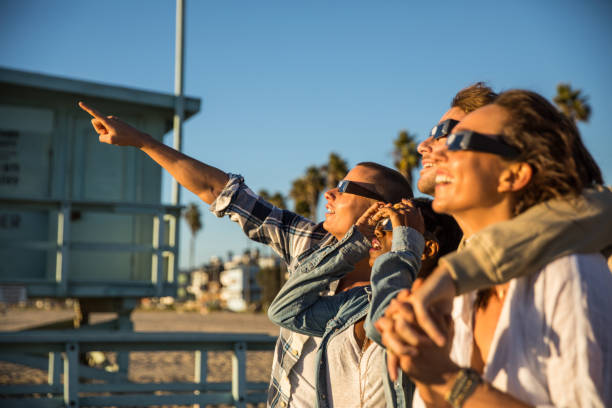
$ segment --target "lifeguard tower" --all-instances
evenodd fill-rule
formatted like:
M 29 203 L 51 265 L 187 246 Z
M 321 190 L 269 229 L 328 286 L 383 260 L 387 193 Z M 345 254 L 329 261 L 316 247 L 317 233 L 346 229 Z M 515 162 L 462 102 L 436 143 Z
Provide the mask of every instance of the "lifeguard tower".
M 76 106 L 83 99 L 104 112 L 111 112 L 160 140 L 172 128 L 177 102 L 182 104 L 180 122 L 199 112 L 200 99 L 126 88 L 9 69 L 0 68 L 0 296 L 36 298 L 79 299 L 80 311 L 76 319 L 31 328 L 25 331 L 0 333 L 0 360 L 42 369 L 48 372 L 48 384 L 0 385 L 2 406 L 55 407 L 103 406 L 139 406 L 173 404 L 228 404 L 238 407 L 265 402 L 267 383 L 248 382 L 246 378 L 246 351 L 271 351 L 276 338 L 264 334 L 133 332 L 130 314 L 141 297 L 175 296 L 177 289 L 177 230 L 181 207 L 161 204 L 161 168 L 136 148 L 123 148 L 99 143 L 88 116 Z M 193 382 L 135 383 L 128 379 L 129 351 L 194 351 L 195 369 Z M 207 382 L 207 352 L 225 350 L 232 352 L 232 382 Z M 117 352 L 117 373 L 83 365 L 84 352 Z M 89 324 L 88 315 L 94 312 L 115 312 L 117 318 L 98 324 Z
M 0 260 L 0 285 L 31 297 L 78 298 L 86 305 L 110 308 L 114 311 L 129 309 L 134 300 L 143 297 L 176 295 L 174 278 L 177 267 L 176 227 L 180 214 L 179 206 L 161 205 L 161 168 L 135 148 L 120 148 L 99 143 L 88 116 L 77 107 L 78 100 L 84 100 L 104 111 L 110 111 L 159 139 L 171 129 L 174 112 L 174 96 L 165 94 L 0 68 Z M 185 117 L 191 117 L 200 110 L 200 99 L 185 97 Z
M 159 139 L 172 128 L 175 103 L 174 95 L 158 93 L 8 69 L 0 67 L 0 260 L 0 292 L 15 298 L 78 298 L 79 310 L 75 319 L 30 329 L 102 329 L 128 332 L 132 330 L 130 315 L 141 297 L 176 296 L 177 230 L 181 207 L 161 204 L 161 167 L 137 150 L 100 144 L 88 116 L 78 108 L 77 101 L 84 100 L 104 111 L 112 112 L 137 127 Z M 94 326 L 89 325 L 89 315 L 94 312 L 115 312 L 116 319 Z M 199 112 L 200 99 L 185 98 L 185 119 Z M 127 373 L 127 352 L 119 356 L 119 369 Z

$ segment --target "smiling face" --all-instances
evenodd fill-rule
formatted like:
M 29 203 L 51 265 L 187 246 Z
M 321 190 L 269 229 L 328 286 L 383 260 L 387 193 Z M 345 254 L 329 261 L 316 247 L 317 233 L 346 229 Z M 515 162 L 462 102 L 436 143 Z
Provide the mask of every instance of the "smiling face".
M 422 193 L 434 196 L 435 191 L 435 181 L 437 161 L 434 152 L 445 147 L 446 137 L 435 139 L 430 135 L 428 138 L 419 144 L 417 150 L 422 157 L 422 168 L 417 185 L 418 188 Z M 448 119 L 461 120 L 467 115 L 461 108 L 453 107 L 444 114 L 440 120 L 440 123 Z
M 369 265 L 372 267 L 376 259 L 382 254 L 390 251 L 392 246 L 392 237 L 393 235 L 392 231 L 381 229 L 383 228 L 375 228 L 375 236 L 371 241 L 372 246 L 369 251 Z
M 327 191 L 324 195 L 327 201 L 325 219 L 323 227 L 337 239 L 341 239 L 351 227 L 375 200 L 357 195 L 348 193 L 340 193 L 336 187 Z M 376 179 L 378 172 L 370 168 L 361 166 L 357 166 L 348 173 L 344 179 L 355 182 L 371 191 L 376 191 L 375 187 Z
M 467 236 L 486 225 L 512 217 L 513 191 L 507 187 L 504 181 L 508 175 L 510 163 L 496 154 L 471 151 L 449 151 L 445 148 L 433 153 L 437 164 L 435 180 L 435 198 L 433 202 L 433 207 L 436 212 L 443 212 L 454 216 L 459 222 Z M 501 133 L 508 116 L 504 109 L 496 105 L 488 105 L 468 115 L 455 127 L 454 131 L 470 130 L 488 135 L 496 135 Z

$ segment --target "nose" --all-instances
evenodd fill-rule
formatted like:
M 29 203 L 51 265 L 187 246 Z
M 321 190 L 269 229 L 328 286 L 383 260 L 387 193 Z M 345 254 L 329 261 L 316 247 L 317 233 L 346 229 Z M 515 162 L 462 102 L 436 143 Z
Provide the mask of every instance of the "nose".
M 432 148 L 431 147 L 433 139 L 431 136 L 430 136 L 419 144 L 417 148 L 417 152 L 422 155 L 431 152 Z
M 337 188 L 336 187 L 328 190 L 324 193 L 324 197 L 328 202 L 333 200 L 334 199 L 337 192 Z

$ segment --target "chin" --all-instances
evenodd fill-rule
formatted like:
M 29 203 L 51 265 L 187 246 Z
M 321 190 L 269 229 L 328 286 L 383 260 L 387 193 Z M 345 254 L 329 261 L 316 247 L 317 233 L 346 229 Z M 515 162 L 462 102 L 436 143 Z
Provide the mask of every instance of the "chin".
M 435 194 L 435 171 L 430 170 L 426 174 L 422 174 L 417 183 L 417 187 L 420 192 L 427 195 L 434 196 Z
M 443 213 L 448 214 L 448 206 L 446 202 L 440 198 L 434 196 L 434 199 L 432 203 L 432 209 L 437 213 Z
M 328 232 L 329 232 L 327 226 L 328 228 L 327 224 L 327 220 L 324 220 L 322 224 L 323 228 Z

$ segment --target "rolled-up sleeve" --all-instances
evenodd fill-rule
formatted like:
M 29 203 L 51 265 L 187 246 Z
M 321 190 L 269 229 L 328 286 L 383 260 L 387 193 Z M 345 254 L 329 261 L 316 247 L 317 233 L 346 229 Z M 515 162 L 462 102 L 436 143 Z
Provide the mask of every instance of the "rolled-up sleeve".
M 322 225 L 316 223 L 290 211 L 281 209 L 264 200 L 245 185 L 243 177 L 239 175 L 229 174 L 229 180 L 217 198 L 210 206 L 210 211 L 218 217 L 228 216 L 233 221 L 238 223 L 248 237 L 253 240 L 270 246 L 287 264 L 291 264 L 294 259 L 306 250 L 322 240 L 327 234 Z

